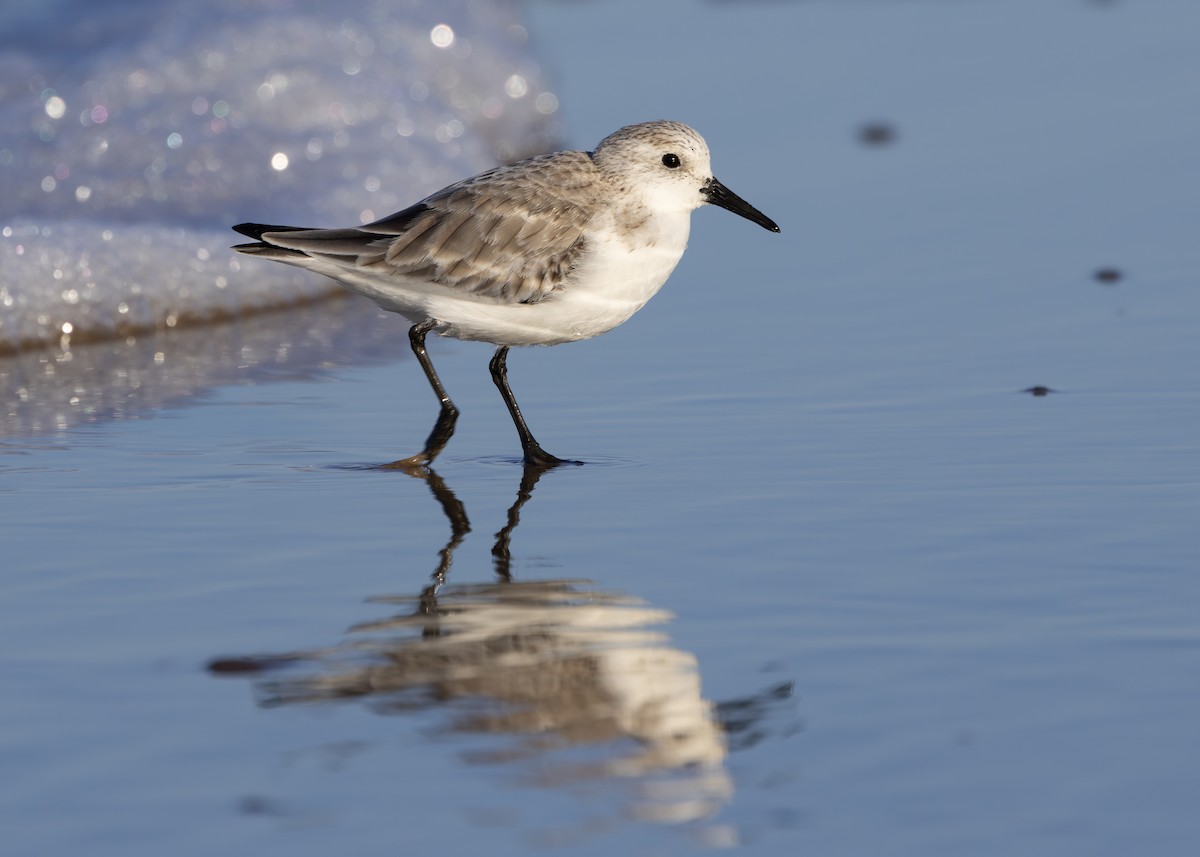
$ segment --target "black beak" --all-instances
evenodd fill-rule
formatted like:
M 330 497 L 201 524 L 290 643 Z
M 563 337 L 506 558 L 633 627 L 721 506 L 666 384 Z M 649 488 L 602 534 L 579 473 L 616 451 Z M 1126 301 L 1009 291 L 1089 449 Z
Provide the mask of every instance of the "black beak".
M 714 177 L 709 180 L 699 191 L 705 197 L 707 201 L 741 216 L 775 233 L 779 233 L 780 229 L 775 222 L 730 190 Z

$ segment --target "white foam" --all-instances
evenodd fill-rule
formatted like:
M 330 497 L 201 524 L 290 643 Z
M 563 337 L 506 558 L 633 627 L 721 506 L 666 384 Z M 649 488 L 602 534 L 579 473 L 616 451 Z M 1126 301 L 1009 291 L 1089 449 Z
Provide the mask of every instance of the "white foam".
M 59 0 L 30 7 L 0 9 L 0 313 L 0 352 L 57 343 L 65 333 L 77 341 L 221 318 L 308 300 L 338 287 L 327 281 L 279 266 L 257 265 L 251 273 L 227 248 L 239 238 L 228 227 L 244 220 L 322 225 L 352 224 L 390 213 L 452 180 L 552 145 L 559 131 L 536 64 L 526 54 L 524 33 L 511 4 L 445 0 L 390 5 L 355 2 L 332 5 L 309 0 L 255 4 L 226 0 L 198 4 L 127 0 L 97 5 L 86 0 Z

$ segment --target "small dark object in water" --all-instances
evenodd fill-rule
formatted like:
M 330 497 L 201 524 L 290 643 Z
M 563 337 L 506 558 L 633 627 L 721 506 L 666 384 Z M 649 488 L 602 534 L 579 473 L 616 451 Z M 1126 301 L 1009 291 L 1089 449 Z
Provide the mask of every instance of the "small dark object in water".
M 238 811 L 244 815 L 253 816 L 275 816 L 283 814 L 276 802 L 267 797 L 259 795 L 246 795 L 238 800 Z
M 1036 397 L 1043 397 L 1050 393 L 1055 391 L 1048 387 L 1039 385 L 1024 389 L 1022 392 L 1029 393 Z
M 1096 281 L 1105 284 L 1112 284 L 1119 281 L 1124 277 L 1123 273 L 1120 269 L 1113 267 L 1104 267 L 1095 271 L 1093 276 Z
M 884 146 L 895 142 L 897 136 L 895 126 L 882 122 L 871 122 L 862 126 L 859 131 L 859 139 L 864 145 L 873 146 Z

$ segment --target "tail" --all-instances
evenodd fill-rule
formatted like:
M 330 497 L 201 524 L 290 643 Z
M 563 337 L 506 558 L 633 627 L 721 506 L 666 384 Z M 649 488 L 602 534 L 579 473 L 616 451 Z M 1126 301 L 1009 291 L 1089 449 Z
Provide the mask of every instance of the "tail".
M 286 261 L 290 259 L 303 258 L 307 255 L 296 250 L 288 250 L 282 247 L 277 247 L 262 236 L 272 232 L 304 232 L 307 227 L 301 226 L 269 226 L 264 223 L 240 223 L 232 230 L 255 240 L 255 244 L 233 244 L 233 249 L 251 256 L 265 256 L 269 259 L 277 259 L 281 261 Z

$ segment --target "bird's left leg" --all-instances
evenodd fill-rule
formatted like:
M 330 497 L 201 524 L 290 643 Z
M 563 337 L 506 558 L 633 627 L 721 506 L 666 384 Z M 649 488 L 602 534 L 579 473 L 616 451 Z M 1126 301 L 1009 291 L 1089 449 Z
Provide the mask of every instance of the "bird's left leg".
M 415 467 L 430 464 L 442 450 L 453 435 L 459 412 L 445 390 L 426 350 L 425 342 L 426 334 L 439 323 L 434 319 L 429 319 L 413 326 L 409 331 L 410 345 L 441 405 L 439 416 L 426 442 L 422 452 L 396 463 L 397 465 L 407 464 Z

